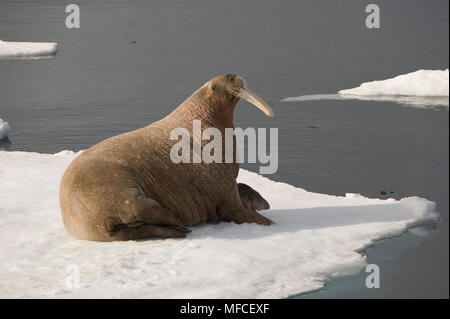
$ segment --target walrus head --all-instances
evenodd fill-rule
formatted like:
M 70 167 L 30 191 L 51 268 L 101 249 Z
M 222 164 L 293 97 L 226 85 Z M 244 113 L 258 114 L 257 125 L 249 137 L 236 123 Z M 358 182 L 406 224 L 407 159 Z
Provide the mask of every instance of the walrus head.
M 219 128 L 232 127 L 234 110 L 238 102 L 241 98 L 256 106 L 268 116 L 273 117 L 274 113 L 264 100 L 248 88 L 245 80 L 241 77 L 234 74 L 225 74 L 213 78 L 207 82 L 196 91 L 175 109 L 168 117 L 174 124 L 179 126 L 188 127 L 190 122 L 195 119 L 201 119 L 207 126 Z
M 205 83 L 201 89 L 205 90 L 208 97 L 219 102 L 223 103 L 225 107 L 232 105 L 234 111 L 234 107 L 240 98 L 244 99 L 257 107 L 264 112 L 268 116 L 272 118 L 274 114 L 272 110 L 262 98 L 248 88 L 245 80 L 241 77 L 234 74 L 223 74 L 225 75 L 218 76 Z
M 233 121 L 233 115 L 235 107 L 240 98 L 244 99 L 257 107 L 261 110 L 268 116 L 273 117 L 274 113 L 264 100 L 248 88 L 245 80 L 241 77 L 234 74 L 225 74 L 216 77 L 208 81 L 188 98 L 174 113 L 181 113 L 184 118 L 190 118 L 189 113 L 195 117 L 199 114 L 204 118 L 210 116 L 216 118 L 220 118 L 220 114 L 224 114 L 228 120 Z

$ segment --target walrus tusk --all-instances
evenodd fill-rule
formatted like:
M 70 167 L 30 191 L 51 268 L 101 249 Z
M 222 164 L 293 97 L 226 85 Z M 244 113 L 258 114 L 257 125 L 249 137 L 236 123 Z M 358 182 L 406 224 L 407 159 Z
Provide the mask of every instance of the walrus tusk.
M 269 107 L 265 101 L 254 92 L 247 88 L 241 88 L 237 96 L 245 100 L 254 105 L 264 112 L 267 116 L 272 117 L 274 116 L 273 110 Z

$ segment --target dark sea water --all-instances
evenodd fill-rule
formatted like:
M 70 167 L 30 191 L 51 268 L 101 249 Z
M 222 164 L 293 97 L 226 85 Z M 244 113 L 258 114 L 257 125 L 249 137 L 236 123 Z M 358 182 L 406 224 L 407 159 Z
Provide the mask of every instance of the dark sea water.
M 376 1 L 381 9 L 381 29 L 367 29 L 364 24 L 366 3 L 358 0 L 336 1 L 159 1 L 77 0 L 81 10 L 81 28 L 76 30 L 65 28 L 65 1 L 0 0 L 0 40 L 59 42 L 59 52 L 55 58 L 35 60 L 0 60 L 0 117 L 8 121 L 12 129 L 10 145 L 0 146 L 12 151 L 18 150 L 51 153 L 66 149 L 75 150 L 84 149 L 110 136 L 144 126 L 163 117 L 211 77 L 227 72 L 243 75 L 251 88 L 262 96 L 276 112 L 272 120 L 246 102 L 240 102 L 235 114 L 236 127 L 279 127 L 279 170 L 271 178 L 316 192 L 340 195 L 350 192 L 382 198 L 381 191 L 395 191 L 390 196 L 397 198 L 417 195 L 435 201 L 443 221 L 424 235 L 408 234 L 379 243 L 366 252 L 368 262 L 379 265 L 381 272 L 381 288 L 368 290 L 364 284 L 366 273 L 331 281 L 323 290 L 295 297 L 306 298 L 336 297 L 341 298 L 364 297 L 449 297 L 449 111 L 444 108 L 413 108 L 389 102 L 374 102 L 351 100 L 325 100 L 284 103 L 278 101 L 289 96 L 335 93 L 339 90 L 357 86 L 362 82 L 384 79 L 422 69 L 447 69 L 449 62 L 449 1 Z M 246 168 L 257 172 L 257 166 L 249 163 Z

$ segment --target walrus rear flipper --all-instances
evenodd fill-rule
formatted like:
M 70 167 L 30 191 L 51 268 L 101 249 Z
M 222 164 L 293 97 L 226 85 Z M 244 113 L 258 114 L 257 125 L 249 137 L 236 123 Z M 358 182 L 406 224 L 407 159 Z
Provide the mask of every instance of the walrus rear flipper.
M 173 214 L 168 210 L 162 207 L 159 203 L 152 199 L 142 194 L 136 198 L 134 208 L 134 212 L 131 216 L 127 214 L 121 216 L 122 220 L 126 220 L 127 223 L 131 223 L 134 221 L 141 221 L 146 224 L 156 225 L 177 226 L 182 227 L 184 226 L 180 219 Z
M 251 210 L 263 210 L 270 209 L 270 206 L 268 202 L 256 191 L 249 186 L 245 184 L 241 183 L 238 183 L 237 185 L 242 204 L 248 209 Z
M 185 228 L 179 218 L 166 209 L 161 206 L 154 200 L 148 197 L 143 194 L 139 194 L 134 200 L 128 200 L 127 202 L 131 209 L 125 210 L 119 215 L 121 219 L 117 219 L 111 223 L 115 226 L 107 228 L 113 240 L 134 240 L 156 238 L 185 238 L 187 233 L 191 232 L 189 229 Z
M 186 237 L 187 231 L 180 229 L 169 227 L 153 225 L 143 224 L 137 227 L 122 227 L 115 233 L 111 235 L 114 237 L 114 240 L 138 240 L 156 238 L 182 238 Z

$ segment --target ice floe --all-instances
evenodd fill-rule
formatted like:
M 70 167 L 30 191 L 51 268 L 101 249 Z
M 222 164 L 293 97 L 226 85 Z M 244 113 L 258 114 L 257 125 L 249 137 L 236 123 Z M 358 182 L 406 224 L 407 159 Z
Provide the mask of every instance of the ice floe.
M 296 102 L 320 100 L 345 100 L 354 99 L 366 101 L 391 102 L 417 107 L 423 107 L 438 106 L 449 107 L 449 72 L 447 68 L 446 70 L 420 70 L 385 80 L 368 82 L 363 83 L 358 87 L 350 89 L 341 90 L 336 94 L 320 94 L 306 95 L 284 98 L 281 102 Z
M 285 183 L 280 183 L 242 169 L 238 179 L 256 189 L 270 202 L 272 209 L 263 213 L 277 223 L 269 227 L 250 224 L 239 225 L 232 223 L 208 224 L 192 227 L 192 232 L 184 239 L 153 240 L 103 243 L 77 240 L 66 232 L 61 221 L 58 197 L 59 182 L 65 169 L 77 154 L 69 151 L 52 154 L 0 151 L 0 230 L 3 238 L 0 247 L 0 297 L 113 298 L 180 298 L 187 297 L 210 298 L 279 298 L 320 288 L 331 278 L 361 271 L 366 262 L 361 250 L 380 239 L 400 234 L 413 226 L 435 222 L 439 219 L 434 203 L 422 198 L 412 197 L 396 200 L 371 199 L 357 194 L 335 196 L 309 192 Z M 79 269 L 79 288 L 70 288 L 73 277 Z

